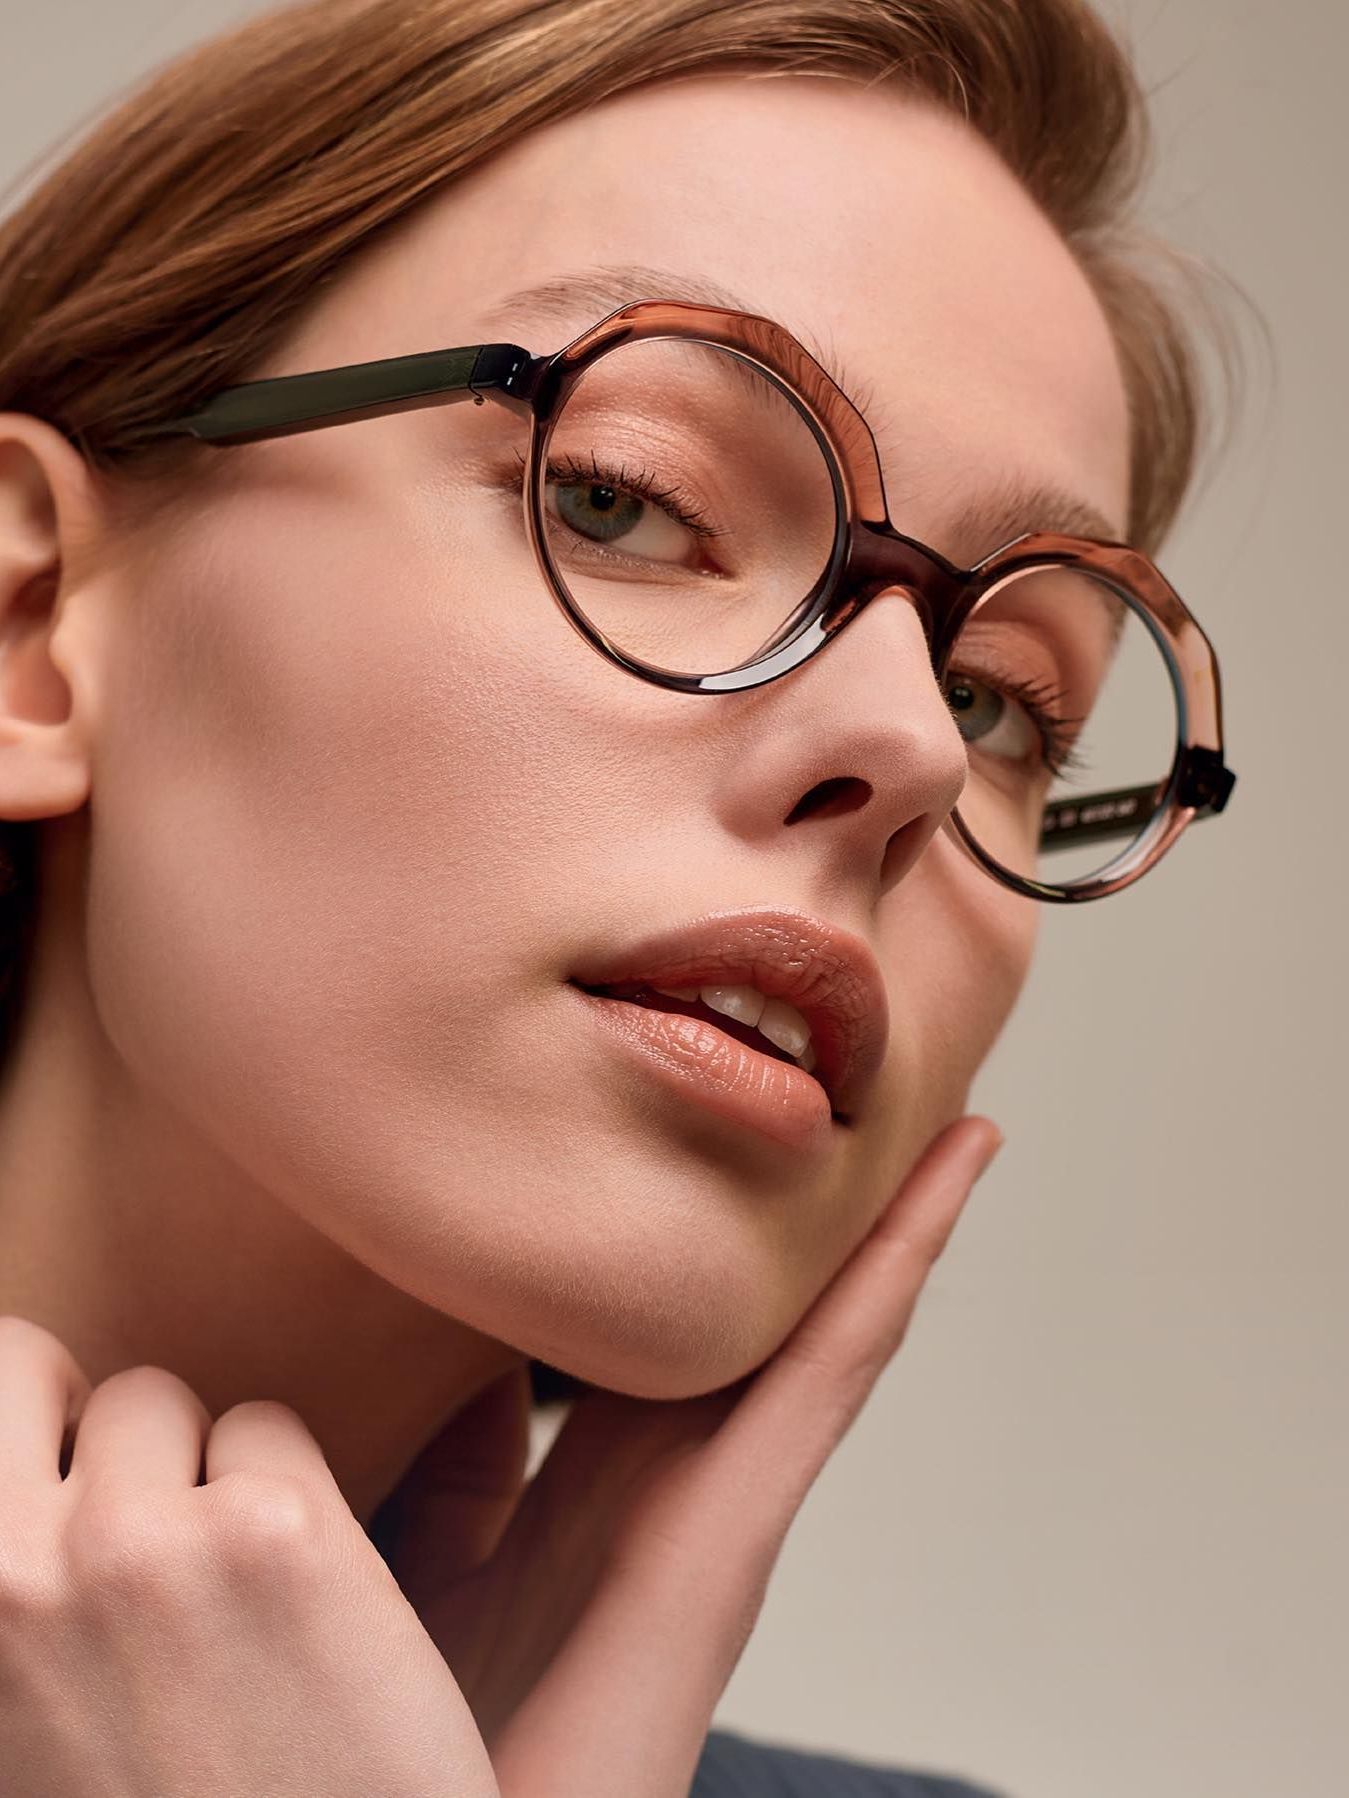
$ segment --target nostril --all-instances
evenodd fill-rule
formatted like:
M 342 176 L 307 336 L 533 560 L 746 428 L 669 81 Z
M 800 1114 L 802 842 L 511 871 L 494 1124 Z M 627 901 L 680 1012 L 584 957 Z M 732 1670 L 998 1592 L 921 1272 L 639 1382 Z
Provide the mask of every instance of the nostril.
M 797 803 L 787 817 L 786 822 L 792 824 L 807 816 L 827 817 L 845 814 L 859 808 L 866 803 L 871 791 L 869 783 L 856 777 L 834 777 L 821 782 L 807 792 Z
M 934 814 L 924 814 L 910 820 L 892 834 L 886 846 L 881 869 L 881 880 L 884 887 L 895 884 L 907 874 L 925 852 L 930 841 L 940 828 L 943 820 L 934 818 Z

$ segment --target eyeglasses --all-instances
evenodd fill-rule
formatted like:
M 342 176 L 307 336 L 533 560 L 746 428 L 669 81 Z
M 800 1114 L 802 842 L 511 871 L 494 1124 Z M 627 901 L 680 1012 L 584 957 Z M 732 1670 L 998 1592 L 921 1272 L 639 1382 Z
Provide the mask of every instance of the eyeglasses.
M 944 828 L 986 872 L 1013 891 L 1047 902 L 1087 902 L 1119 891 L 1156 865 L 1193 819 L 1223 811 L 1236 779 L 1223 763 L 1220 672 L 1209 640 L 1152 560 L 1124 543 L 1045 532 L 1026 533 L 964 570 L 890 523 L 876 443 L 862 414 L 787 329 L 755 314 L 649 299 L 619 308 L 553 354 L 535 355 L 511 342 L 475 345 L 230 386 L 194 413 L 151 428 L 146 436 L 186 436 L 224 447 L 465 399 L 506 407 L 528 426 L 528 451 L 518 455 L 526 542 L 563 615 L 593 649 L 627 674 L 689 695 L 738 693 L 783 677 L 815 655 L 882 593 L 898 592 L 916 608 L 937 682 L 966 742 L 969 778 Z

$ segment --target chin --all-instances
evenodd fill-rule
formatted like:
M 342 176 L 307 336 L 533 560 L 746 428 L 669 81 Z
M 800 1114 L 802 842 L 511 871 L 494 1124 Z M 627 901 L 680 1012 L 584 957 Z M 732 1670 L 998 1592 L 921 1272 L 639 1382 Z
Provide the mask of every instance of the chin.
M 725 1282 L 716 1296 L 705 1290 L 699 1302 L 669 1302 L 669 1294 L 646 1293 L 647 1305 L 640 1313 L 633 1306 L 600 1319 L 592 1311 L 583 1329 L 574 1318 L 569 1329 L 561 1319 L 554 1320 L 557 1334 L 548 1346 L 523 1345 L 536 1367 L 535 1386 L 553 1397 L 571 1396 L 593 1386 L 639 1399 L 684 1400 L 702 1396 L 741 1380 L 759 1368 L 777 1349 L 796 1323 L 796 1312 L 777 1312 L 762 1303 L 725 1301 Z

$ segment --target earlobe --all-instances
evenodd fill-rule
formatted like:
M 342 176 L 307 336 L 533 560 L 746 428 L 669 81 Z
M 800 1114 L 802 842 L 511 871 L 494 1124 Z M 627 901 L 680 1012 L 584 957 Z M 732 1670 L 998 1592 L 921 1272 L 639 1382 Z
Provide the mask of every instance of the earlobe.
M 88 799 L 90 783 L 88 690 L 83 678 L 80 615 L 72 572 L 74 546 L 90 528 L 96 503 L 88 469 L 76 449 L 49 424 L 25 414 L 0 413 L 0 820 L 16 821 L 54 816 L 78 810 Z

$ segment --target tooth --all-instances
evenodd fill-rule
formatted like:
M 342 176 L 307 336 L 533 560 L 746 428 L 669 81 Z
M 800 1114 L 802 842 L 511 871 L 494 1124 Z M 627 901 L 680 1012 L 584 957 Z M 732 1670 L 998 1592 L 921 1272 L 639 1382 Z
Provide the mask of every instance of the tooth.
M 811 1044 L 809 1027 L 797 1009 L 779 999 L 770 999 L 750 985 L 702 987 L 699 995 L 709 1008 L 757 1028 L 774 1044 L 799 1059 Z
M 774 997 L 766 1001 L 758 1021 L 758 1029 L 776 1045 L 794 1057 L 800 1056 L 810 1042 L 810 1031 L 801 1014 L 793 1007 Z
M 751 1026 L 757 1026 L 768 1003 L 763 994 L 749 984 L 728 986 L 707 986 L 700 989 L 699 996 L 712 1009 Z
M 808 1045 L 804 1054 L 797 1058 L 799 1064 L 805 1072 L 812 1073 L 816 1065 L 816 1057 L 813 1042 Z
M 651 990 L 689 1002 L 695 1000 L 699 997 L 700 989 L 695 987 L 685 988 L 667 988 L 656 986 Z

